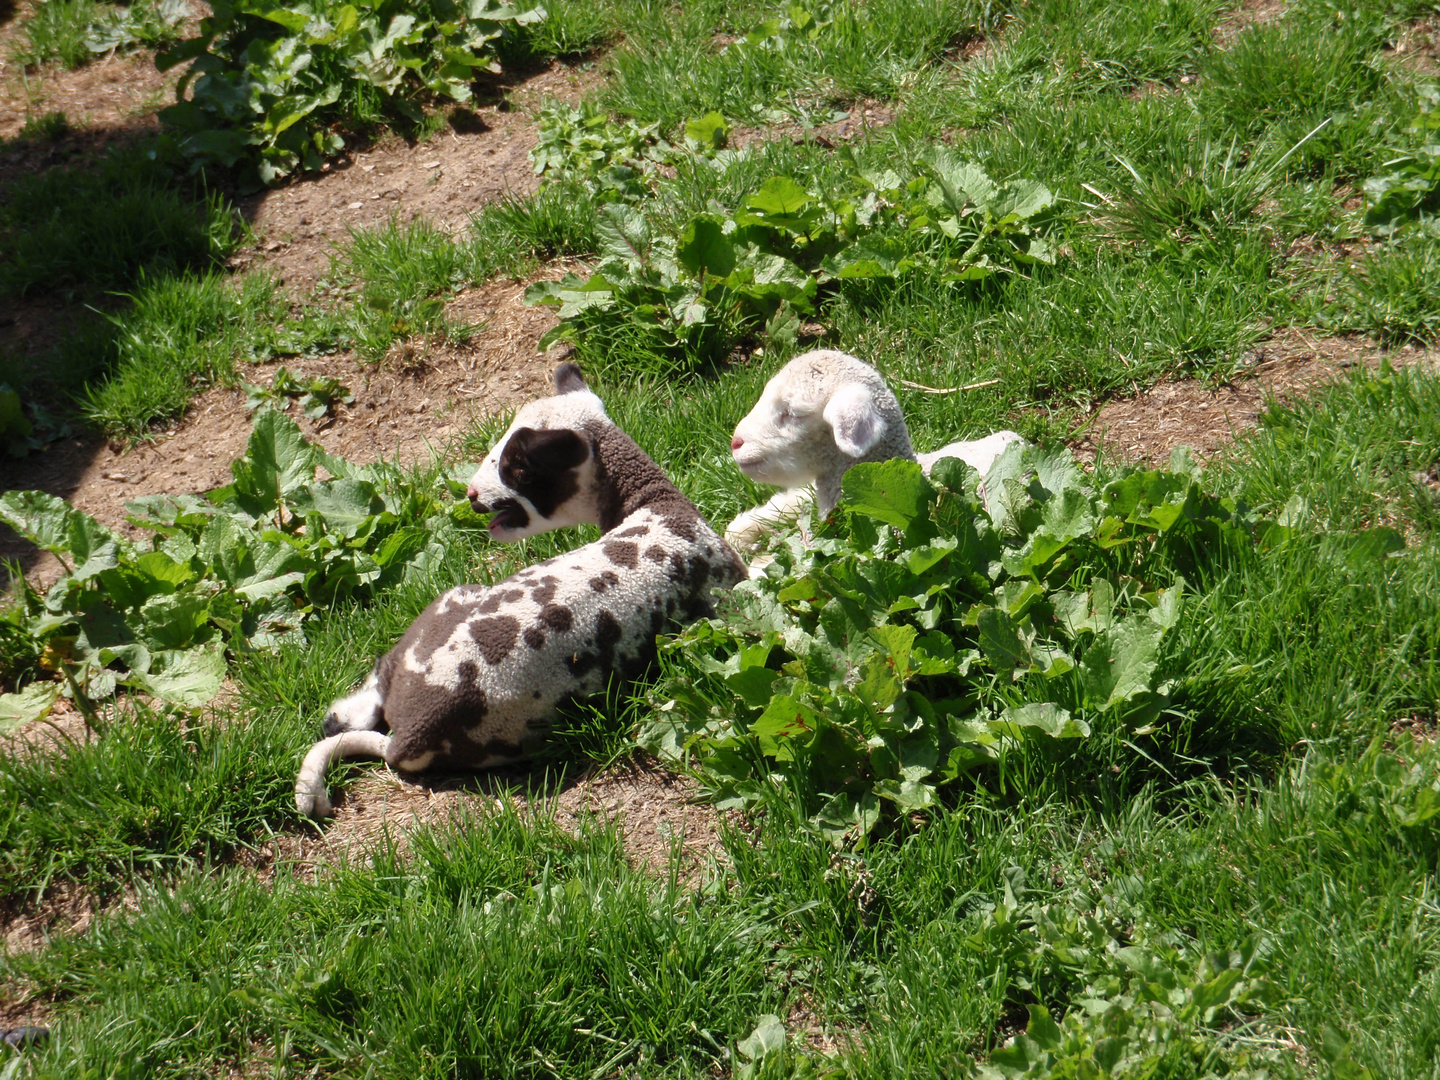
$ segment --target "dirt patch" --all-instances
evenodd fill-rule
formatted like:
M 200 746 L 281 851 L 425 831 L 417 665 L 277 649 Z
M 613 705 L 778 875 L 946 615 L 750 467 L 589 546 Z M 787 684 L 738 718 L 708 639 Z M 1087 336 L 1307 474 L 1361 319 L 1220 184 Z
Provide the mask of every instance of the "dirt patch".
M 681 880 L 694 881 L 721 851 L 719 840 L 720 815 L 712 806 L 697 802 L 698 786 L 647 758 L 637 758 L 557 784 L 542 772 L 508 769 L 476 774 L 429 774 L 414 778 L 379 765 L 370 767 L 336 798 L 334 819 L 303 834 L 284 834 L 236 858 L 269 881 L 282 866 L 307 881 L 330 865 L 362 858 L 387 835 L 402 853 L 408 846 L 408 832 L 415 827 L 442 825 L 468 813 L 482 816 L 499 811 L 507 800 L 523 815 L 553 814 L 562 827 L 573 832 L 588 818 L 616 822 L 630 864 L 661 876 L 669 871 L 672 851 L 678 855 Z
M 0 139 L 13 139 L 29 119 L 63 111 L 71 126 L 115 133 L 158 126 L 154 113 L 173 99 L 181 68 L 162 73 L 156 69 L 152 53 L 140 52 L 123 55 L 102 55 L 72 72 L 53 65 L 26 73 L 11 56 L 13 48 L 24 38 L 24 25 L 37 6 L 37 0 L 19 0 L 7 21 L 0 22 Z M 209 6 L 192 4 L 197 19 Z
M 1233 45 L 1238 34 L 1249 27 L 1269 25 L 1282 18 L 1288 7 L 1286 0 L 1245 0 L 1216 26 L 1213 38 L 1217 47 L 1228 48 Z
M 411 463 L 429 461 L 433 454 L 452 461 L 459 441 L 477 418 L 502 412 L 550 391 L 549 375 L 561 357 L 537 352 L 538 341 L 557 321 L 550 309 L 525 306 L 522 295 L 528 282 L 497 281 L 459 295 L 446 306 L 452 322 L 480 326 L 465 343 L 416 338 L 397 346 L 378 367 L 361 367 L 350 354 L 286 359 L 285 366 L 299 377 L 336 376 L 352 391 L 356 402 L 319 421 L 304 419 L 291 407 L 305 435 L 330 453 L 361 464 L 382 459 Z M 125 502 L 148 494 L 202 493 L 231 481 L 230 462 L 243 455 L 253 425 L 243 390 L 218 387 L 200 395 L 181 422 L 152 441 L 129 447 L 94 436 L 61 440 L 22 460 L 0 459 L 0 489 L 38 489 L 57 496 L 132 539 L 145 534 L 126 525 Z M 0 539 L 0 557 L 19 560 L 32 582 L 43 590 L 63 571 L 54 557 L 42 554 L 8 533 Z M 241 378 L 268 387 L 276 365 L 242 365 Z M 547 266 L 544 277 L 561 275 L 572 266 L 558 263 Z
M 1385 353 L 1370 340 L 1353 336 L 1313 338 L 1298 329 L 1285 330 L 1255 350 L 1250 375 L 1215 388 L 1193 380 L 1164 382 L 1132 397 L 1110 401 L 1088 420 L 1070 444 L 1082 460 L 1093 461 L 1100 452 L 1115 460 L 1164 465 L 1176 446 L 1189 446 L 1202 461 L 1234 441 L 1238 434 L 1256 425 L 1269 399 L 1293 400 L 1337 379 L 1354 366 L 1377 367 Z M 1410 363 L 1435 359 L 1435 352 L 1408 347 L 1390 355 L 1395 362 Z
M 97 916 L 120 910 L 139 911 L 140 896 L 130 889 L 102 901 L 97 899 L 93 893 L 74 883 L 64 882 L 53 886 L 41 901 L 35 904 L 19 905 L 0 911 L 0 932 L 4 945 L 4 954 L 8 956 L 37 951 L 44 947 L 52 935 L 77 935 L 85 932 Z
M 358 148 L 317 174 L 303 176 L 286 185 L 240 200 L 240 210 L 257 231 L 258 243 L 233 257 L 233 268 L 263 268 L 279 275 L 291 288 L 307 292 L 328 272 L 332 251 L 355 230 L 382 226 L 391 219 L 406 222 L 421 218 L 457 236 L 468 226 L 473 215 L 489 202 L 531 195 L 539 185 L 528 156 L 539 136 L 533 114 L 547 98 L 573 102 L 597 88 L 601 78 L 593 64 L 572 68 L 557 62 L 507 89 L 492 86 L 488 103 L 452 110 L 447 127 L 424 141 L 407 141 L 395 135 Z
M 1392 44 L 1392 54 L 1401 65 L 1423 78 L 1433 77 L 1440 72 L 1440 13 L 1419 19 L 1407 25 Z

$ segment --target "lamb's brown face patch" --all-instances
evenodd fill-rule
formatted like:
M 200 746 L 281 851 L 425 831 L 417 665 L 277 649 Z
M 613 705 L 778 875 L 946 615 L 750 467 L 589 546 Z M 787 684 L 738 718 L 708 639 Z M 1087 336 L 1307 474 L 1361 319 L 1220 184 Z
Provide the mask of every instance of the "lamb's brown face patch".
M 505 486 L 524 498 L 544 517 L 551 517 L 556 509 L 574 497 L 579 490 L 578 467 L 590 458 L 589 443 L 577 433 L 568 429 L 544 430 L 522 427 L 512 432 L 501 453 L 498 463 L 499 478 Z
M 602 551 L 611 562 L 627 569 L 635 569 L 638 565 L 639 548 L 635 542 L 610 540 L 602 543 Z
M 492 667 L 502 662 L 512 651 L 519 635 L 520 627 L 518 620 L 511 616 L 499 616 L 494 618 L 478 619 L 469 624 L 470 635 L 480 650 L 482 656 Z
M 539 620 L 552 630 L 558 633 L 568 632 L 573 626 L 574 619 L 572 611 L 566 606 L 551 604 L 543 608 L 539 616 Z

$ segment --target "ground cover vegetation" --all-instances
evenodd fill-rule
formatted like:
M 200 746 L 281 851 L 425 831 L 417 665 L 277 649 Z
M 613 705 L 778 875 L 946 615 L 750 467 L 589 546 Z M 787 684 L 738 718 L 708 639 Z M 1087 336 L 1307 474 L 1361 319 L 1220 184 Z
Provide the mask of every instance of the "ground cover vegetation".
M 612 822 L 566 832 L 547 816 L 488 801 L 461 820 L 386 839 L 314 880 L 284 866 L 264 882 L 231 857 L 299 824 L 288 791 L 321 715 L 444 585 L 495 578 L 594 535 L 548 536 L 497 552 L 453 495 L 466 470 L 350 466 L 308 447 L 276 398 L 293 396 L 276 372 L 233 484 L 205 498 L 154 499 L 132 508 L 152 542 L 126 543 L 69 508 L 12 492 L 4 516 L 68 560 L 62 582 L 7 609 L 0 642 L 12 718 L 78 688 L 95 736 L 59 752 L 0 756 L 0 896 L 20 909 L 59 885 L 137 902 L 0 965 L 6 991 L 48 1003 L 56 1036 L 1 1068 L 39 1075 L 186 1075 L 242 1067 L 288 1075 L 1429 1076 L 1440 1051 L 1440 925 L 1433 899 L 1440 852 L 1438 496 L 1440 378 L 1399 364 L 1365 371 L 1283 408 L 1202 471 L 1182 454 L 1164 468 L 1076 467 L 1059 441 L 1087 405 L 1169 376 L 1229 379 L 1273 326 L 1368 333 L 1393 346 L 1435 339 L 1435 94 L 1386 47 L 1433 4 L 1296 2 L 1275 22 L 1218 39 L 1219 2 L 967 4 L 559 4 L 492 45 L 502 58 L 565 54 L 615 40 L 596 101 L 541 112 L 537 195 L 490 205 L 461 238 L 419 222 L 354 235 L 338 250 L 327 294 L 288 299 L 269 279 L 228 280 L 222 259 L 244 236 L 224 198 L 177 187 L 143 154 L 67 179 L 91 193 L 66 210 L 66 182 L 27 181 L 0 211 L 0 283 L 9 295 L 128 293 L 0 400 L 16 438 L 38 401 L 128 438 L 181 413 L 198 385 L 236 381 L 235 361 L 345 348 L 369 363 L 410 333 L 452 333 L 442 302 L 456 290 L 564 253 L 588 260 L 575 277 L 534 290 L 624 426 L 717 522 L 762 497 L 728 462 L 728 433 L 778 363 L 818 340 L 861 354 L 892 377 L 967 393 L 900 392 L 919 447 L 1017 423 L 1042 446 L 1011 453 L 985 488 L 956 462 L 925 479 L 903 462 L 851 472 L 840 511 L 808 549 L 782 540 L 768 576 L 741 589 L 730 611 L 669 641 L 661 673 L 631 696 L 578 714 L 560 749 L 606 761 L 642 741 L 692 768 L 716 799 L 744 810 L 700 880 L 657 879 L 627 862 Z M 366 90 L 319 90 L 300 78 L 244 137 L 284 171 L 324 152 L 332 106 L 363 120 Z M 267 7 L 264 54 L 340 31 L 343 13 Z M 894 120 L 837 151 L 823 126 L 874 103 Z M 198 706 L 224 674 L 234 687 L 229 720 Z M 114 204 L 175 227 L 123 236 Z M 496 416 L 466 440 L 471 462 L 503 427 Z M 217 33 L 205 47 L 228 66 L 242 54 Z M 112 683 L 148 691 L 102 707 Z

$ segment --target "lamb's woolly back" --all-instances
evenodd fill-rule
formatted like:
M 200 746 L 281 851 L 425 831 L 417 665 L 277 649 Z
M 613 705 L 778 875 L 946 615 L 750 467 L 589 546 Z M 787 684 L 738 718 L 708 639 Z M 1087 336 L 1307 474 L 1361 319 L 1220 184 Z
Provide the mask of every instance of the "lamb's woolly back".
M 926 473 L 942 457 L 958 457 L 985 474 L 1007 444 L 1022 439 L 1015 431 L 1000 431 L 975 441 L 952 443 L 934 452 L 916 457 L 898 400 L 875 368 L 852 356 L 833 350 L 813 350 L 793 359 L 768 382 L 759 400 L 735 430 L 731 449 L 738 468 L 752 479 L 784 488 L 766 503 L 738 515 L 725 530 L 726 541 L 741 551 L 756 545 L 764 535 L 801 517 L 814 502 L 825 515 L 839 499 L 843 474 L 855 463 L 901 457 L 919 461 Z
M 444 593 L 421 614 L 355 693 L 336 702 L 325 719 L 325 737 L 308 752 L 296 783 L 296 803 L 302 812 L 322 816 L 329 811 L 323 776 L 330 761 L 349 756 L 381 756 L 393 767 L 412 772 L 436 767 L 483 768 L 527 757 L 544 738 L 561 704 L 602 691 L 613 676 L 632 680 L 653 660 L 658 632 L 713 612 L 711 594 L 744 578 L 745 566 L 648 456 L 613 424 L 572 364 L 556 371 L 557 395 L 526 405 L 475 474 L 467 491 L 476 511 L 493 513 L 489 531 L 498 539 L 511 540 L 582 522 L 598 523 L 605 534 L 600 540 L 524 570 L 493 587 L 463 586 Z

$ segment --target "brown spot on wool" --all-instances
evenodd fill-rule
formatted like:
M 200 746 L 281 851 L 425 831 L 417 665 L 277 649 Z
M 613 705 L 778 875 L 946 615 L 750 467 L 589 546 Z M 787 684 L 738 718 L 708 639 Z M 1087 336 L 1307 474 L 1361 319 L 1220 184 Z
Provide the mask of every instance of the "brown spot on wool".
M 611 562 L 627 569 L 634 569 L 638 566 L 639 550 L 637 543 L 628 541 L 608 540 L 602 544 L 602 551 Z
M 513 616 L 499 616 L 494 618 L 476 620 L 469 624 L 470 635 L 479 649 L 484 659 L 494 667 L 502 662 L 513 650 L 520 632 L 520 624 Z

